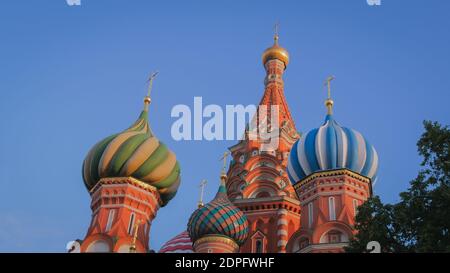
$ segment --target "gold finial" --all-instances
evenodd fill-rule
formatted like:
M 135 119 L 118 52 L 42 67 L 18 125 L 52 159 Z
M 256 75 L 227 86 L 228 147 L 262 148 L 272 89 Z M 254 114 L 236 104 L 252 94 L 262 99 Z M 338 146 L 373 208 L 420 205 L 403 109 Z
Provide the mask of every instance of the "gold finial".
M 148 86 L 148 90 L 147 95 L 144 99 L 144 107 L 146 111 L 148 110 L 148 106 L 151 102 L 151 94 L 153 83 L 154 78 L 158 75 L 159 72 L 158 71 L 154 71 L 149 77 L 148 82 L 147 80 Z
M 134 228 L 134 233 L 133 237 L 129 250 L 130 253 L 136 253 L 136 243 L 138 235 L 138 231 L 141 221 L 140 219 L 135 223 Z
M 223 160 L 223 165 L 221 173 L 221 180 L 225 181 L 227 177 L 226 173 L 227 159 L 227 158 L 229 154 L 229 152 L 225 152 L 223 156 L 220 160 Z
M 202 180 L 202 181 L 199 186 L 200 188 L 200 198 L 198 204 L 198 208 L 200 208 L 204 206 L 203 200 L 204 188 L 206 186 L 207 182 L 207 180 Z
M 328 95 L 326 101 L 325 99 L 325 104 L 328 110 L 328 112 L 327 110 L 328 115 L 332 115 L 332 110 L 334 102 L 331 98 L 331 81 L 335 79 L 335 77 L 333 76 L 329 76 L 326 80 L 324 84 L 326 87 L 327 85 Z
M 274 44 L 277 45 L 278 45 L 279 35 L 279 24 L 280 26 L 279 22 L 276 22 L 274 26 Z
M 275 59 L 283 62 L 286 68 L 289 62 L 289 54 L 286 49 L 282 48 L 279 44 L 279 25 L 281 25 L 277 22 L 274 26 L 274 34 L 273 38 L 274 40 L 274 44 L 270 47 L 265 50 L 262 56 L 263 65 L 265 66 L 268 61 Z

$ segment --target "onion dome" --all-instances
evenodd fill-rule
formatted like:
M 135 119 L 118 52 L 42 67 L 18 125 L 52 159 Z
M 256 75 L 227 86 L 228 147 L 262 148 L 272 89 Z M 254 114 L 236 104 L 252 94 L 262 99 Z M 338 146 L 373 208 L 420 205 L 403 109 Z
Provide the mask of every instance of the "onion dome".
M 242 212 L 242 211 L 232 204 L 227 197 L 226 188 L 224 183 L 226 176 L 222 176 L 222 182 L 216 195 L 212 201 L 194 211 L 189 220 L 188 225 L 188 233 L 193 242 L 207 235 L 224 236 L 230 238 L 239 245 L 242 245 L 248 237 L 248 222 L 246 217 Z
M 193 252 L 192 242 L 187 231 L 184 231 L 175 237 L 166 242 L 162 247 L 159 252 L 160 253 L 193 253 L 194 251 Z
M 265 65 L 269 60 L 276 59 L 282 61 L 284 64 L 286 68 L 289 62 L 289 55 L 286 49 L 282 48 L 278 43 L 279 38 L 278 34 L 275 34 L 274 39 L 274 45 L 271 47 L 266 49 L 263 54 L 262 56 L 263 64 Z
M 120 133 L 109 136 L 99 142 L 91 148 L 83 163 L 83 180 L 88 190 L 91 190 L 101 178 L 116 177 L 132 177 L 142 182 L 155 187 L 159 191 L 162 202 L 162 206 L 166 205 L 168 201 L 174 197 L 180 184 L 180 167 L 175 155 L 165 144 L 157 139 L 151 130 L 148 121 L 148 106 L 150 103 L 150 97 L 146 96 L 144 102 L 145 106 L 139 117 L 133 125 Z
M 328 108 L 328 113 L 325 119 L 325 123 L 320 127 L 312 130 L 305 134 L 298 140 L 294 144 L 291 150 L 288 162 L 288 175 L 293 185 L 311 174 L 316 172 L 337 169 L 347 169 L 369 178 L 375 184 L 378 165 L 378 154 L 374 148 L 361 133 L 353 129 L 340 126 L 334 119 L 332 113 L 333 102 L 329 97 L 325 103 Z

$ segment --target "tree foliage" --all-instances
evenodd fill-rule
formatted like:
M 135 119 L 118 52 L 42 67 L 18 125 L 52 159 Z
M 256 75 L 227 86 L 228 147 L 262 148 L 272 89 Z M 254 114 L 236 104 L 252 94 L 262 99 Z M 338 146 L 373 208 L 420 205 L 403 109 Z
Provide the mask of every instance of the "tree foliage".
M 450 165 L 449 147 L 450 143 L 450 130 L 448 126 L 443 126 L 436 122 L 424 121 L 425 131 L 417 143 L 419 155 L 423 158 L 420 171 L 415 179 L 411 181 L 407 191 L 400 193 L 400 201 L 395 204 L 383 204 L 376 195 L 359 207 L 355 227 L 358 232 L 352 239 L 346 248 L 346 252 L 366 252 L 366 244 L 371 241 L 376 241 L 380 243 L 382 252 L 450 252 L 450 183 L 449 179 Z

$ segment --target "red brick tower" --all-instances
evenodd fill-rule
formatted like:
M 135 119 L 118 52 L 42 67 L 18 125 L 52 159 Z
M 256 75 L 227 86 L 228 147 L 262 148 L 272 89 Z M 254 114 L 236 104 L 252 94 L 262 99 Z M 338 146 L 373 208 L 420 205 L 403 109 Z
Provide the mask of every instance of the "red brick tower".
M 358 206 L 367 200 L 372 195 L 372 181 L 375 181 L 378 167 L 378 155 L 374 148 L 362 135 L 354 129 L 343 127 L 335 120 L 332 111 L 333 102 L 330 95 L 330 81 L 335 78 L 331 77 L 327 79 L 328 85 L 328 97 L 325 102 L 328 112 L 323 125 L 304 134 L 292 147 L 288 165 L 288 173 L 301 203 L 302 213 L 301 220 L 302 224 L 301 229 L 292 236 L 288 245 L 288 252 L 341 252 L 355 232 L 353 228 Z
M 300 226 L 300 204 L 288 178 L 286 171 L 288 156 L 292 145 L 299 137 L 284 96 L 283 74 L 289 62 L 289 56 L 287 51 L 278 45 L 278 37 L 277 33 L 274 37 L 274 45 L 266 50 L 263 55 L 263 62 L 266 72 L 264 94 L 258 108 L 258 113 L 254 120 L 257 124 L 254 130 L 246 130 L 243 140 L 230 148 L 232 159 L 228 173 L 227 190 L 230 200 L 246 214 L 249 224 L 249 237 L 244 245 L 240 247 L 240 252 L 258 252 L 281 253 L 286 252 L 286 245 L 290 237 Z M 267 140 L 261 139 L 258 134 L 263 130 L 270 133 L 272 140 L 276 139 L 277 146 L 267 147 Z M 278 107 L 275 112 L 271 112 L 272 105 Z M 267 107 L 267 113 L 263 107 Z M 272 119 L 277 120 L 274 124 Z
M 148 122 L 148 107 L 151 101 L 150 96 L 151 85 L 154 74 L 150 79 L 149 93 L 144 100 L 144 109 L 134 124 L 126 130 L 108 137 L 94 145 L 87 155 L 83 163 L 83 180 L 91 196 L 92 220 L 85 238 L 80 244 L 80 252 L 146 252 L 150 250 L 148 245 L 150 226 L 159 208 L 166 205 L 175 195 L 180 183 L 180 168 L 175 156 L 153 133 Z

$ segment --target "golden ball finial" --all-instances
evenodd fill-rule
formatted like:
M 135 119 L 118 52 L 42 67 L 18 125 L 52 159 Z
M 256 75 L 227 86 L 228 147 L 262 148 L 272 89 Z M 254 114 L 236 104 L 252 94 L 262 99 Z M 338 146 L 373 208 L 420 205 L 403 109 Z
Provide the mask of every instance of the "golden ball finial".
M 278 43 L 279 38 L 278 34 L 274 34 L 274 45 L 271 47 L 265 50 L 262 56 L 263 64 L 264 65 L 270 60 L 276 59 L 282 61 L 284 64 L 286 68 L 289 62 L 289 55 L 286 49 L 282 48 Z
M 333 114 L 332 109 L 333 109 L 334 101 L 332 99 L 328 98 L 329 99 L 325 100 L 325 105 L 327 108 L 327 113 L 328 115 L 332 115 Z
M 151 102 L 151 98 L 149 96 L 145 96 L 147 97 L 144 97 L 144 110 L 147 111 L 148 111 L 149 106 Z

